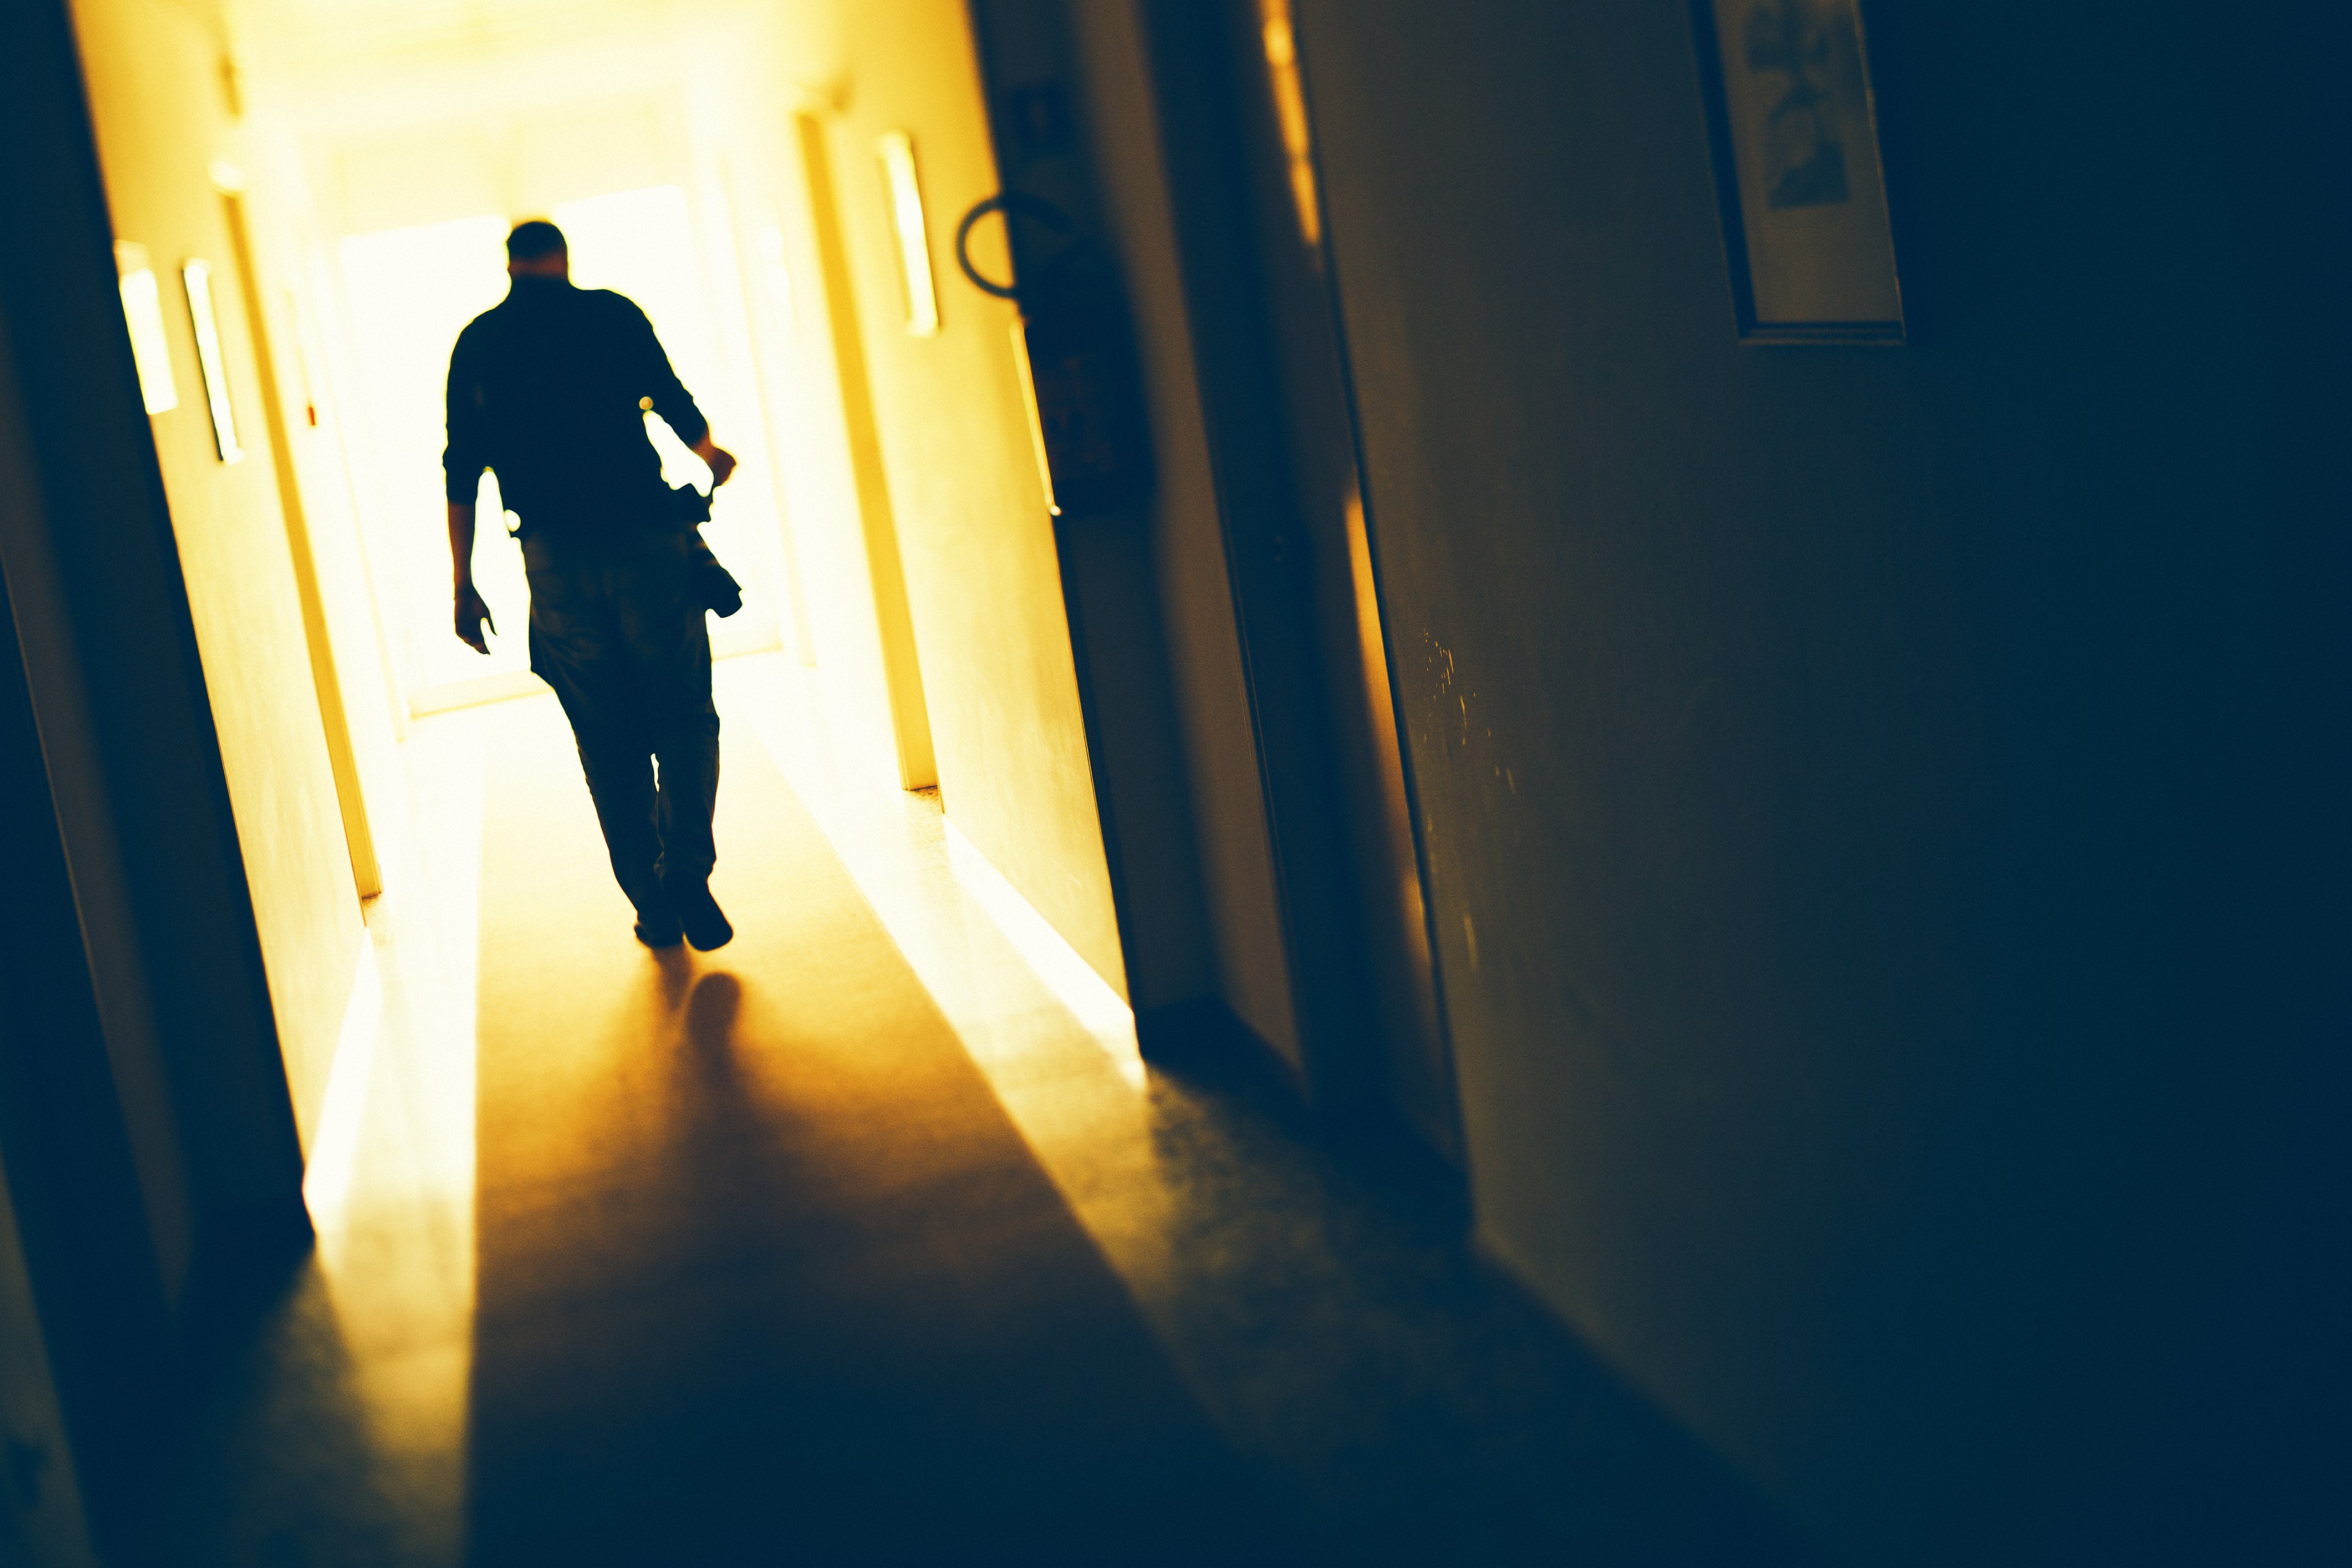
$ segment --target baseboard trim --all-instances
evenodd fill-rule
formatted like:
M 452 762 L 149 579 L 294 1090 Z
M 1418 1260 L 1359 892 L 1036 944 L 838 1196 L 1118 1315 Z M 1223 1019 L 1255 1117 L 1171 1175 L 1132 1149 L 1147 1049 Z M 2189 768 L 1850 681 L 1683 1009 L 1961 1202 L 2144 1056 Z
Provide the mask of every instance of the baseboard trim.
M 1203 1071 L 1220 1078 L 1240 1074 L 1277 1082 L 1284 1096 L 1303 1110 L 1309 1102 L 1307 1085 L 1296 1064 L 1237 1015 L 1221 997 L 1204 996 L 1144 1009 L 1135 1016 L 1139 1049 L 1147 1061 L 1166 1066 Z

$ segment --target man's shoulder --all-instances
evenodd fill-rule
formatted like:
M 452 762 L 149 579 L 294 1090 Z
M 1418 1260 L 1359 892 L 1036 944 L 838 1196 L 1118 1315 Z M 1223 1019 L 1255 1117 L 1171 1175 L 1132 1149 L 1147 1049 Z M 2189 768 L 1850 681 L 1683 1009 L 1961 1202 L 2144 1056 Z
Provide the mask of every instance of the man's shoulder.
M 464 352 L 470 346 L 478 346 L 496 336 L 499 328 L 505 305 L 503 301 L 473 318 L 461 330 L 456 340 L 456 351 Z
M 633 299 L 616 290 L 605 289 L 578 289 L 577 294 L 583 305 L 600 316 L 625 322 L 646 320 L 645 312 Z

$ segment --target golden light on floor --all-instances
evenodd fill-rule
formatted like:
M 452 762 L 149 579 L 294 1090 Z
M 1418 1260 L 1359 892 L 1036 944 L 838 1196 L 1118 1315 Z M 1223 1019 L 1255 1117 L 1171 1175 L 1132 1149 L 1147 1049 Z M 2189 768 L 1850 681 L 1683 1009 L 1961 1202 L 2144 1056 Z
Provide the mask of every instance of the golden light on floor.
M 315 1222 L 331 1224 L 343 1213 L 349 1197 L 370 1081 L 374 1066 L 385 998 L 373 942 L 362 948 L 351 998 L 307 1157 L 303 1192 Z
M 1095 1561 L 1146 1517 L 1172 1561 L 1286 1560 L 1230 1458 L 1353 1517 L 1394 1492 L 1396 1427 L 1427 1433 L 1425 1452 L 1525 1465 L 1530 1411 L 1573 1410 L 1541 1430 L 1544 1485 L 1597 1448 L 1634 1454 L 1655 1416 L 1612 1415 L 1585 1362 L 1488 1307 L 1453 1246 L 1370 1207 L 1232 1092 L 1156 1073 L 1146 1094 L 1104 1048 L 1132 1031 L 1125 1009 L 949 830 L 935 801 L 836 767 L 808 673 L 775 655 L 725 661 L 717 671 L 731 780 L 721 800 L 722 893 L 743 934 L 720 953 L 647 955 L 629 939 L 561 716 L 547 698 L 439 716 L 416 727 L 406 757 L 421 832 L 376 920 L 385 1005 L 344 1202 L 320 1206 L 320 1269 L 271 1328 L 206 1510 L 230 1547 L 191 1561 L 687 1563 L 758 1561 L 963 1560 L 971 1542 L 1049 1540 L 1038 1560 Z M 921 1534 L 924 1552 L 877 1550 L 894 1530 Z
M 1146 1086 L 1145 1070 L 1139 1051 L 1133 1010 L 949 821 L 945 827 L 950 865 L 962 889 L 985 911 L 1022 958 L 1102 1048 L 1126 1082 L 1139 1091 Z
M 1164 1279 L 1178 1198 L 1155 1166 L 1132 1011 L 936 809 L 882 780 L 837 774 L 807 674 L 776 655 L 723 661 L 717 674 L 730 749 L 719 885 L 745 935 L 717 955 L 646 955 L 629 939 L 560 716 L 547 699 L 465 709 L 421 721 L 402 750 L 414 818 L 408 854 L 370 921 L 377 940 L 327 1091 L 307 1178 L 328 1327 L 358 1416 L 423 1534 L 457 1543 L 467 1528 L 473 1434 L 485 1415 L 479 1342 L 486 1299 L 502 1322 L 531 1273 L 518 1273 L 515 1198 L 579 1166 L 625 1157 L 692 1184 L 711 1175 L 689 1157 L 707 1118 L 774 1108 L 901 1050 L 902 1039 L 950 1028 L 962 1051 L 933 1050 L 932 1073 L 969 1054 L 1066 1200 L 1080 1209 L 1123 1279 Z M 824 840 L 786 831 L 796 796 L 818 818 Z M 602 1242 L 548 1258 L 571 1269 L 604 1255 Z M 806 1055 L 812 1028 L 838 1035 L 836 1048 Z M 835 864 L 828 894 L 809 880 L 837 852 Z M 553 997 L 611 1005 L 567 1012 Z M 498 1188 L 488 1228 L 478 1205 Z M 490 1416 L 506 1393 L 494 1376 Z

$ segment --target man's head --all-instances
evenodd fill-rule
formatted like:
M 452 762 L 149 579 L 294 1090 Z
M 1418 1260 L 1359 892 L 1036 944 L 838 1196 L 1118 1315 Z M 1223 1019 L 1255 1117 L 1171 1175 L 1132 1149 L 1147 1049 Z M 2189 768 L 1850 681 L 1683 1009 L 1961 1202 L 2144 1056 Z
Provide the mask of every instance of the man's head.
M 506 243 L 509 258 L 508 270 L 511 276 L 568 277 L 568 247 L 562 232 L 552 223 L 538 218 L 521 222 L 512 229 Z

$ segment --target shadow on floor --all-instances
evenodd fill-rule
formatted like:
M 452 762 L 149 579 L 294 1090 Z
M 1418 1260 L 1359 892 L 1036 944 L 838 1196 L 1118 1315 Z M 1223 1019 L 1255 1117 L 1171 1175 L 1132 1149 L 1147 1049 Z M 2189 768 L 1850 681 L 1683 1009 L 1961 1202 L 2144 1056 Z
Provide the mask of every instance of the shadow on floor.
M 475 1563 L 778 1561 L 1200 1561 L 1288 1556 L 1274 1511 L 1201 1416 L 1131 1301 L 816 829 L 756 754 L 730 760 L 730 906 L 743 936 L 709 957 L 631 954 L 596 858 L 548 852 L 550 833 L 593 844 L 558 788 L 496 789 L 485 831 L 477 1112 L 477 1278 L 467 1506 Z
M 331 1249 L 248 1299 L 205 1353 L 200 1405 L 159 1562 L 329 1565 L 912 1561 L 1787 1564 L 1807 1560 L 1733 1478 L 1472 1250 L 1459 1191 L 1425 1155 L 1321 1134 L 1246 1041 L 1200 1040 L 1129 1071 L 1003 964 L 1000 938 L 950 894 L 929 935 L 882 923 L 757 747 L 730 748 L 719 889 L 743 936 L 719 954 L 650 956 L 632 942 L 553 705 L 508 705 L 486 728 L 478 964 L 463 1055 L 469 1147 L 453 1224 L 390 1209 L 346 1217 Z M 398 1146 L 407 1099 L 379 1098 L 371 1125 Z M 957 996 L 947 958 L 972 965 L 971 995 Z M 928 990 L 897 943 L 930 953 Z
M 1623 1381 L 1471 1243 L 1469 1212 L 1460 1177 L 1401 1126 L 1319 1127 L 1262 1045 L 1228 1021 L 1212 1020 L 1153 1041 L 1150 1090 L 1154 1148 L 1162 1171 L 1177 1174 L 1184 1215 L 1161 1289 L 1139 1292 L 1217 1427 L 1293 1509 L 1294 1526 L 1322 1560 L 1360 1562 L 1534 1561 L 1601 1564 L 1805 1564 L 1817 1560 L 1730 1469 Z

